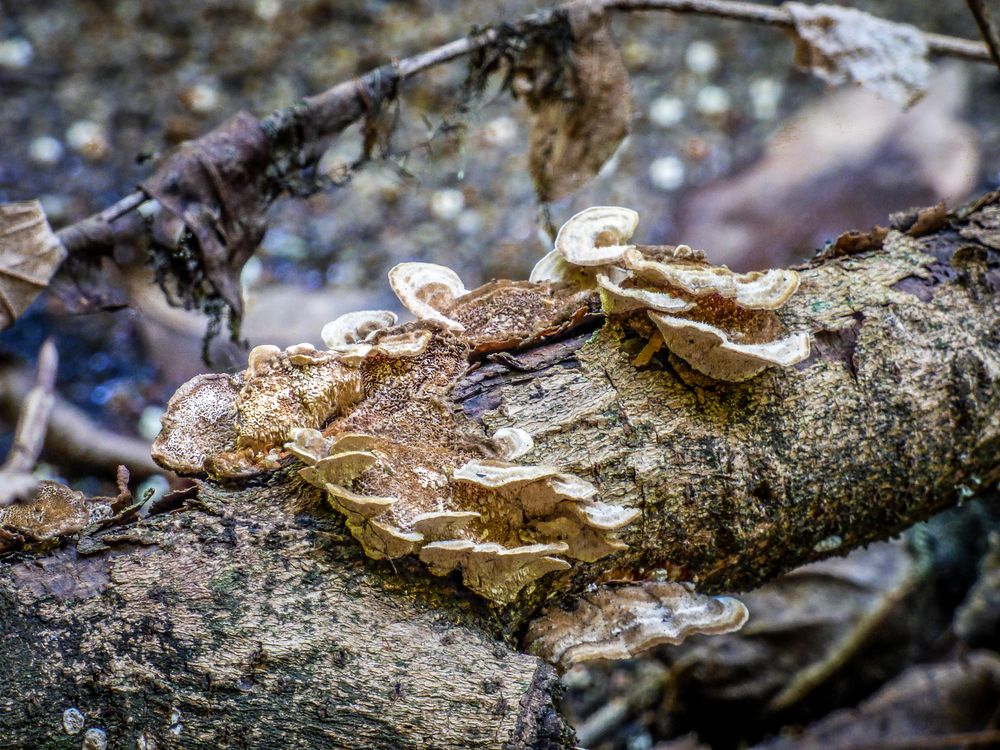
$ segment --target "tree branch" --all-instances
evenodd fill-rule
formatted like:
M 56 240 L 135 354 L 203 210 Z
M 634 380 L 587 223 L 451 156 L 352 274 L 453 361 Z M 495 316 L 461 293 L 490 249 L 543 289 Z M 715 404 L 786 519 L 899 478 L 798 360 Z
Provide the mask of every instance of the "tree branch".
M 967 0 L 968 5 L 974 17 L 989 51 L 990 56 L 996 66 L 1000 70 L 1000 37 L 995 24 L 983 0 Z
M 294 169 L 313 162 L 320 156 L 327 140 L 366 115 L 374 105 L 395 91 L 398 84 L 434 67 L 470 55 L 497 42 L 502 31 L 494 27 L 368 72 L 356 80 L 340 83 L 293 106 L 278 110 L 259 122 L 274 144 L 285 144 L 274 157 L 290 159 Z M 784 8 L 730 0 L 592 0 L 611 12 L 667 11 L 680 14 L 701 15 L 768 25 L 788 29 L 793 28 L 791 16 Z M 70 254 L 100 251 L 112 246 L 116 238 L 131 236 L 137 226 L 121 221 L 149 197 L 141 191 L 135 191 L 104 210 L 60 230 L 58 235 Z M 932 33 L 923 33 L 932 54 L 982 62 L 989 62 L 992 54 L 983 43 Z M 548 28 L 559 19 L 565 5 L 529 15 L 505 24 L 504 31 L 519 34 Z M 295 154 L 287 154 L 287 143 L 294 144 Z M 286 164 L 279 172 L 291 168 Z
M 158 747 L 329 746 L 472 748 L 572 747 L 572 741 L 554 710 L 553 671 L 513 649 L 525 623 L 546 603 L 561 602 L 600 581 L 630 579 L 660 568 L 670 579 L 693 580 L 712 590 L 754 587 L 788 568 L 889 536 L 979 491 L 993 491 L 1000 474 L 1000 197 L 994 193 L 948 217 L 932 212 L 862 238 L 854 232 L 800 271 L 802 286 L 779 313 L 789 329 L 813 331 L 815 355 L 795 368 L 772 370 L 741 384 L 708 381 L 665 352 L 633 365 L 645 341 L 614 324 L 491 358 L 439 395 L 468 431 L 490 434 L 504 425 L 525 428 L 536 440 L 530 463 L 555 465 L 594 482 L 604 503 L 641 508 L 642 517 L 622 530 L 628 550 L 542 578 L 509 606 L 494 606 L 467 591 L 457 576 L 434 577 L 412 555 L 391 561 L 367 559 L 314 488 L 301 482 L 294 466 L 228 488 L 204 482 L 199 500 L 185 509 L 87 535 L 76 547 L 0 563 L 0 630 L 20 637 L 0 639 L 0 657 L 10 676 L 0 699 L 0 736 L 24 746 L 44 746 L 62 735 L 61 714 L 75 707 L 117 744 L 154 740 Z

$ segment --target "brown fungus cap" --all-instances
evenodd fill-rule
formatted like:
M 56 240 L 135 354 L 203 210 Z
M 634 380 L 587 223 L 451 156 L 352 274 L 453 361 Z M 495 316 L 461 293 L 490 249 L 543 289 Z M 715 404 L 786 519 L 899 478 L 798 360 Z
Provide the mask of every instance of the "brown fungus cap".
M 0 529 L 20 536 L 31 542 L 45 542 L 59 539 L 81 531 L 91 522 L 91 513 L 98 508 L 107 509 L 106 505 L 88 502 L 83 494 L 57 482 L 44 480 L 38 483 L 31 498 L 27 501 L 0 508 Z
M 605 586 L 578 599 L 572 611 L 553 606 L 529 625 L 525 638 L 526 649 L 564 670 L 579 662 L 601 659 L 625 659 L 662 644 L 678 644 L 691 635 L 727 633 L 740 629 L 749 617 L 746 607 L 736 599 L 699 594 L 686 584 L 652 581 L 626 586 Z
M 161 466 L 182 475 L 201 475 L 205 473 L 205 460 L 211 456 L 235 450 L 238 444 L 236 398 L 242 383 L 242 378 L 221 374 L 198 375 L 181 386 L 169 401 L 161 420 L 161 430 L 151 447 L 152 458 Z

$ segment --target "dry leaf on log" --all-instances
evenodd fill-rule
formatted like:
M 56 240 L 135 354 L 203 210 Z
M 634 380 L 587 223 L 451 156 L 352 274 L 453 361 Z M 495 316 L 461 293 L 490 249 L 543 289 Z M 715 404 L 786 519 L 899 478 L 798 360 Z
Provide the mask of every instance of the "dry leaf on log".
M 628 74 L 620 51 L 611 35 L 607 18 L 600 5 L 585 0 L 567 5 L 570 46 L 560 58 L 558 45 L 541 47 L 529 52 L 526 57 L 532 60 L 519 70 L 519 88 L 531 110 L 530 169 L 539 199 L 543 202 L 556 200 L 576 190 L 592 178 L 615 152 L 629 132 L 632 108 Z M 553 68 L 562 71 L 554 81 L 551 77 Z
M 927 59 L 928 47 L 924 36 L 913 26 L 882 20 L 856 9 L 827 5 L 808 5 L 787 1 L 783 6 L 791 16 L 795 27 L 796 45 L 796 64 L 831 84 L 839 85 L 851 80 L 879 96 L 907 108 L 926 94 L 931 69 Z
M 25 201 L 0 206 L 0 330 L 13 324 L 41 291 L 47 287 L 52 276 L 65 257 L 65 249 L 49 225 L 46 215 L 38 201 Z

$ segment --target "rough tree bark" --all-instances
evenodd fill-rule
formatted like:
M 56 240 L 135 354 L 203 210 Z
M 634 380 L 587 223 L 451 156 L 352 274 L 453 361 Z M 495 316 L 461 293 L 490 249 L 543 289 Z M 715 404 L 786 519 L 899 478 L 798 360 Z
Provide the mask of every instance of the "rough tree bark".
M 622 532 L 629 549 L 600 563 L 573 568 L 569 592 L 595 580 L 658 568 L 712 591 L 749 589 L 791 567 L 886 537 L 978 491 L 993 488 L 1000 477 L 1000 196 L 993 194 L 949 218 L 932 211 L 898 221 L 897 230 L 847 237 L 802 270 L 802 287 L 780 314 L 789 329 L 814 332 L 814 357 L 792 370 L 770 370 L 746 383 L 721 385 L 703 378 L 662 352 L 641 368 L 631 363 L 645 343 L 610 324 L 526 351 L 501 354 L 468 373 L 451 394 L 454 412 L 489 433 L 502 426 L 524 427 L 536 437 L 532 462 L 555 464 L 595 482 L 605 502 L 641 507 L 642 517 Z M 5 681 L 0 695 L 0 747 L 80 747 L 81 737 L 63 730 L 63 712 L 74 707 L 116 747 L 568 748 L 574 743 L 554 708 L 559 685 L 551 668 L 516 650 L 524 624 L 552 593 L 546 579 L 507 608 L 490 608 L 455 578 L 434 578 L 418 563 L 367 560 L 336 517 L 317 508 L 312 490 L 280 471 L 252 486 L 223 488 L 205 484 L 199 500 L 178 511 L 98 533 L 61 549 L 0 562 L 0 656 Z

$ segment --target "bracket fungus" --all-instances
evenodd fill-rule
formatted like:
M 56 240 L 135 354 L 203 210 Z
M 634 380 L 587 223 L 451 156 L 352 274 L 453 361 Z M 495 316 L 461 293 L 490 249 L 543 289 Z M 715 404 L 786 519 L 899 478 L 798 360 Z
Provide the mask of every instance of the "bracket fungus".
M 599 659 L 625 659 L 662 644 L 679 644 L 691 635 L 728 633 L 739 630 L 749 617 L 744 603 L 730 597 L 717 597 L 696 593 L 688 584 L 648 581 L 643 583 L 621 586 L 605 586 L 578 599 L 570 610 L 553 606 L 529 625 L 525 638 L 527 650 L 566 670 L 576 663 Z
M 37 486 L 31 499 L 22 503 L 16 503 L 0 509 L 0 531 L 23 538 L 30 542 L 41 543 L 55 540 L 79 532 L 91 522 L 91 514 L 99 506 L 90 504 L 83 494 L 57 482 L 41 481 Z M 0 533 L 0 552 L 5 551 L 4 535 Z
M 129 472 L 124 466 L 120 466 L 117 475 L 118 494 L 114 497 L 89 497 L 57 481 L 41 480 L 27 499 L 0 508 L 0 555 L 16 550 L 46 548 L 57 544 L 66 538 L 92 527 L 115 522 L 119 518 L 139 508 L 128 488 Z
M 368 341 L 378 331 L 394 326 L 398 319 L 394 312 L 381 310 L 359 311 L 347 313 L 326 324 L 321 331 L 321 338 L 329 349 L 336 350 L 340 347 L 347 347 Z
M 561 227 L 554 242 L 555 248 L 570 264 L 581 266 L 605 266 L 621 261 L 626 251 L 632 246 L 625 244 L 631 237 L 638 224 L 638 213 L 631 209 L 608 206 L 600 206 L 586 209 L 576 214 Z
M 717 380 L 737 382 L 752 378 L 769 366 L 789 367 L 809 357 L 811 336 L 805 331 L 785 336 L 782 324 L 774 312 L 786 303 L 799 286 L 799 275 L 793 270 L 772 269 L 765 272 L 735 273 L 725 266 L 714 266 L 706 261 L 703 253 L 685 245 L 658 247 L 626 244 L 637 224 L 637 213 L 627 208 L 605 206 L 587 209 L 573 216 L 560 230 L 553 251 L 541 259 L 531 273 L 533 281 L 598 289 L 606 314 L 626 317 L 638 314 L 653 322 L 667 348 L 694 369 Z
M 786 335 L 775 311 L 796 289 L 799 277 L 791 270 L 741 275 L 709 264 L 687 245 L 660 248 L 628 244 L 639 216 L 628 208 L 598 207 L 577 214 L 561 229 L 553 251 L 538 263 L 530 281 L 493 281 L 470 291 L 454 271 L 430 263 L 401 263 L 388 273 L 393 290 L 417 320 L 399 325 L 392 311 L 364 311 L 341 316 L 323 328 L 324 351 L 303 343 L 284 350 L 262 345 L 250 351 L 247 370 L 235 375 L 203 375 L 182 386 L 170 402 L 152 452 L 158 463 L 179 473 L 225 480 L 286 467 L 319 490 L 369 556 L 382 559 L 414 554 L 437 576 L 459 571 L 466 586 L 494 603 L 509 603 L 543 576 L 614 556 L 627 546 L 617 535 L 640 516 L 640 510 L 600 499 L 598 487 L 562 467 L 523 463 L 536 450 L 530 434 L 511 426 L 487 438 L 455 415 L 448 395 L 459 380 L 487 354 L 512 351 L 562 335 L 588 321 L 612 318 L 651 339 L 646 364 L 661 342 L 696 369 L 721 380 L 745 380 L 766 367 L 791 365 L 808 355 L 808 333 Z M 662 609 L 668 589 L 652 588 L 631 596 L 652 598 Z M 653 639 L 641 626 L 637 643 Z
M 418 319 L 435 321 L 443 325 L 448 329 L 459 332 L 464 331 L 464 325 L 442 314 L 441 309 L 450 306 L 455 299 L 468 293 L 459 276 L 452 270 L 440 265 L 428 263 L 408 262 L 396 265 L 389 272 L 390 285 L 402 304 Z

